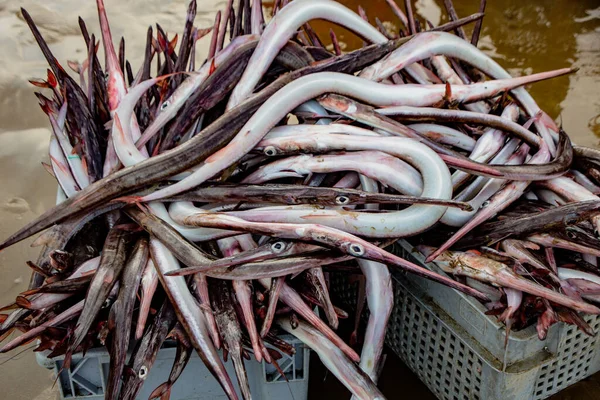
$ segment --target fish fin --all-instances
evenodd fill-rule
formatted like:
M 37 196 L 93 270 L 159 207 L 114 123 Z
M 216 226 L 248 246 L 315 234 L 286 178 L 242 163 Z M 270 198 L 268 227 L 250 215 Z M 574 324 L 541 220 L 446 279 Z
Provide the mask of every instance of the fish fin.
M 212 31 L 213 27 L 212 26 L 208 28 L 199 28 L 201 29 L 196 28 L 196 33 L 195 40 L 197 41 L 199 40 L 208 34 Z
M 17 296 L 15 303 L 18 307 L 26 309 L 30 309 L 31 305 L 31 303 L 26 297 L 22 296 Z
M 33 78 L 28 80 L 30 84 L 31 84 L 36 87 L 43 88 L 50 88 L 50 86 L 48 82 L 41 79 Z
M 158 51 L 163 52 L 167 49 L 167 42 L 168 40 L 164 35 L 162 31 L 157 24 L 158 29 L 157 30 L 157 37 Z
M 40 288 L 37 288 L 33 289 L 27 290 L 21 293 L 20 296 L 29 296 L 38 293 L 40 290 Z M 0 308 L 0 311 L 4 310 L 6 307 L 10 307 L 16 304 L 17 303 L 13 303 L 13 304 Z
M 176 33 L 173 39 L 169 42 L 168 47 L 168 54 L 172 54 L 174 51 L 178 41 L 178 34 Z
M 275 368 L 284 380 L 288 383 L 289 383 L 289 381 L 284 372 L 280 367 L 278 363 L 274 358 L 273 360 L 272 358 L 271 363 Z
M 270 348 L 266 348 L 267 352 L 269 352 L 270 356 L 272 360 L 278 360 L 282 358 L 283 357 L 281 353 L 274 349 Z
M 162 400 L 164 397 L 165 393 L 170 394 L 171 386 L 170 382 L 168 381 L 161 384 L 156 388 L 154 389 L 148 398 L 148 400 L 156 399 L 160 399 Z
M 81 71 L 82 66 L 79 63 L 79 62 L 72 60 L 67 60 L 67 64 L 75 73 L 79 74 Z
M 54 73 L 49 69 L 47 69 L 47 81 L 49 85 L 53 88 L 56 88 L 58 84 L 57 79 Z
M 444 99 L 446 102 L 450 102 L 452 98 L 452 91 L 451 86 L 449 82 L 446 82 L 445 85 L 445 90 Z
M 1 308 L 0 307 L 0 311 L 5 311 L 9 310 L 18 309 L 19 307 L 17 303 L 15 302 L 12 303 L 7 305 Z M 0 321 L 1 322 L 3 323 L 5 321 Z M 6 318 L 5 316 L 4 320 Z
M 162 395 L 160 400 L 168 400 L 170 399 L 170 395 L 172 386 L 169 386 L 169 387 Z
M 110 202 L 115 202 L 129 204 L 138 204 L 141 202 L 142 196 L 125 196 L 113 200 Z

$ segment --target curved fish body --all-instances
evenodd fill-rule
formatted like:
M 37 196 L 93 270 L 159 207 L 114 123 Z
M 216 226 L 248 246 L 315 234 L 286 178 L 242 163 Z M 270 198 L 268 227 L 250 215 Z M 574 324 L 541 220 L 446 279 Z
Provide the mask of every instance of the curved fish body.
M 383 350 L 388 321 L 391 314 L 394 303 L 394 299 L 391 275 L 386 265 L 365 260 L 358 260 L 358 264 L 366 279 L 366 298 L 370 313 L 364 338 L 364 344 L 361 353 L 361 361 L 359 365 L 362 370 L 369 376 L 375 384 L 378 380 L 378 373 L 380 369 L 381 357 Z
M 98 313 L 110 296 L 117 283 L 126 263 L 128 242 L 128 232 L 118 228 L 113 228 L 109 233 L 103 246 L 102 253 L 98 267 L 87 292 L 84 306 L 76 326 L 70 346 L 70 351 L 67 355 L 67 361 L 69 358 L 70 352 L 74 351 L 84 340 Z
M 130 336 L 131 336 L 132 315 L 136 299 L 137 292 L 141 278 L 142 272 L 147 263 L 148 257 L 148 240 L 144 238 L 138 241 L 124 268 L 118 296 L 116 300 L 111 307 L 108 325 L 111 333 L 109 374 L 107 381 L 105 399 L 117 399 L 119 395 L 121 385 L 122 373 L 125 365 Z
M 233 400 L 238 398 L 230 378 L 210 337 L 205 318 L 200 308 L 190 292 L 183 277 L 166 277 L 166 273 L 179 268 L 179 263 L 164 245 L 158 240 L 150 239 L 150 249 L 153 261 L 159 272 L 159 278 L 168 296 L 176 311 L 179 322 L 184 327 L 193 346 L 207 367 L 219 382 L 228 397 Z
M 293 327 L 290 321 L 282 318 L 277 320 L 277 325 L 289 333 L 295 336 L 316 352 L 321 360 L 325 365 L 344 385 L 355 396 L 359 399 L 383 400 L 385 398 L 370 378 L 363 372 L 349 359 L 342 353 L 338 347 L 329 340 L 319 331 L 302 321 L 298 321 L 298 325 Z
M 481 293 L 455 281 L 412 263 L 388 252 L 371 243 L 340 230 L 314 224 L 264 223 L 246 221 L 237 217 L 216 213 L 198 213 L 190 216 L 187 221 L 194 225 L 219 226 L 235 227 L 249 232 L 291 239 L 321 243 L 329 247 L 333 247 L 349 255 L 399 267 L 419 275 L 439 282 L 473 296 L 486 300 L 486 296 Z
M 425 32 L 417 35 L 402 48 L 391 53 L 378 62 L 366 68 L 361 72 L 360 76 L 373 80 L 382 80 L 411 64 L 436 55 L 443 55 L 464 61 L 476 67 L 485 73 L 497 79 L 506 79 L 510 76 L 500 65 L 474 46 L 454 35 L 444 32 Z M 534 123 L 538 131 L 546 142 L 552 155 L 556 154 L 556 148 L 554 142 L 557 138 L 558 128 L 552 119 L 540 109 L 531 96 L 524 88 L 512 89 L 512 94 L 527 112 L 530 117 L 540 116 Z
M 135 336 L 137 340 L 142 338 L 150 310 L 150 308 L 153 297 L 158 285 L 158 275 L 155 266 L 151 259 L 148 259 L 146 266 L 142 274 L 140 285 L 141 285 L 140 296 L 140 304 L 138 314 L 138 319 L 135 332 Z
M 300 26 L 312 19 L 325 18 L 346 27 L 373 42 L 378 43 L 386 42 L 387 38 L 375 28 L 361 18 L 355 13 L 344 6 L 334 1 L 324 0 L 299 0 L 291 3 L 278 12 L 265 28 L 258 46 L 251 58 L 227 105 L 227 109 L 231 109 L 240 103 L 251 94 L 257 84 L 279 51 Z
M 169 301 L 165 300 L 154 317 L 151 324 L 146 326 L 143 336 L 131 355 L 128 367 L 128 371 L 124 376 L 121 394 L 122 400 L 134 400 L 146 379 L 154 363 L 160 349 L 168 334 L 175 325 L 176 321 L 176 315 Z

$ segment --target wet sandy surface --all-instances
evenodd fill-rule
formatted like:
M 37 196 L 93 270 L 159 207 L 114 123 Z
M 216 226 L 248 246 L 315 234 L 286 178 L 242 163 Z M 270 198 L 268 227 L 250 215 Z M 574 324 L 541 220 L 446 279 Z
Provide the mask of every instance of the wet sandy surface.
M 85 45 L 79 31 L 77 17 L 82 15 L 91 33 L 99 34 L 95 0 L 56 0 L 45 2 L 0 0 L 0 94 L 0 181 L 2 185 L 0 192 L 0 237 L 6 237 L 53 205 L 56 194 L 56 184 L 39 163 L 47 160 L 47 151 L 50 134 L 47 118 L 38 106 L 33 87 L 26 80 L 35 77 L 45 77 L 47 65 L 20 13 L 20 7 L 26 8 L 37 23 L 43 36 L 47 39 L 57 59 L 65 66 L 67 60 L 84 61 Z M 180 32 L 184 24 L 188 0 L 139 0 L 123 2 L 112 0 L 105 0 L 114 38 L 126 37 L 127 56 L 135 68 L 140 65 L 148 26 L 158 22 L 167 32 Z M 19 400 L 56 398 L 56 388 L 52 389 L 53 380 L 49 371 L 38 366 L 30 349 L 17 357 L 18 349 L 0 358 L 0 386 L 4 390 L 0 398 Z M 30 272 L 24 261 L 37 259 L 39 248 L 31 248 L 29 240 L 0 252 L 0 304 L 7 304 L 13 301 L 17 294 L 26 288 Z M 213 23 L 216 10 L 224 7 L 227 1 L 201 0 L 196 21 L 196 27 L 208 27 Z M 202 39 L 197 50 L 204 55 L 207 42 Z
M 0 143 L 0 237 L 4 238 L 51 206 L 55 197 L 55 184 L 39 163 L 46 159 L 49 137 L 48 122 L 38 106 L 29 78 L 45 76 L 46 64 L 20 14 L 19 7 L 24 6 L 36 21 L 58 59 L 66 65 L 66 60 L 84 60 L 85 47 L 77 26 L 77 15 L 84 18 L 91 32 L 99 33 L 95 3 L 91 0 L 54 0 L 45 2 L 0 0 Z M 489 1 L 480 47 L 492 55 L 514 75 L 519 75 L 572 66 L 581 68 L 577 74 L 537 84 L 531 90 L 538 103 L 554 118 L 559 118 L 564 128 L 578 144 L 598 146 L 600 133 L 600 7 L 597 0 Z M 127 57 L 136 69 L 141 59 L 147 27 L 157 21 L 168 33 L 181 32 L 188 0 L 105 0 L 115 39 L 125 36 Z M 30 350 L 21 355 L 11 354 L 0 357 L 0 385 L 3 389 L 3 399 L 45 399 L 54 397 L 50 373 L 37 365 Z M 29 247 L 30 240 L 0 252 L 0 304 L 7 304 L 28 285 L 29 273 L 24 261 L 37 259 L 38 249 Z M 418 15 L 428 19 L 435 25 L 445 22 L 442 1 L 418 0 L 412 2 Z M 399 23 L 382 0 L 363 1 L 361 1 L 373 23 L 376 15 L 387 25 L 396 27 Z M 227 1 L 199 0 L 196 27 L 211 26 L 216 10 L 223 7 Z M 559 397 L 565 399 L 598 399 L 598 380 L 591 379 Z M 478 0 L 455 0 L 458 16 L 464 16 L 477 11 Z M 346 30 L 336 28 L 336 33 L 347 49 L 360 46 L 361 41 Z M 427 400 L 430 395 L 414 376 L 406 379 L 413 393 Z M 322 39 L 328 38 L 328 24 L 314 23 Z M 391 363 L 388 369 L 392 375 L 405 373 L 400 363 Z M 344 0 L 343 3 L 356 10 L 360 0 Z M 199 55 L 207 44 L 205 40 L 200 42 Z
M 500 1 L 488 1 L 479 47 L 494 58 L 514 76 L 567 67 L 578 67 L 579 71 L 573 75 L 535 84 L 529 89 L 539 105 L 551 116 L 560 120 L 574 142 L 583 145 L 598 146 L 600 134 L 600 96 L 598 92 L 600 85 L 600 8 L 597 0 L 571 1 L 567 0 L 541 1 L 504 0 Z M 362 5 L 373 24 L 376 16 L 390 28 L 398 27 L 401 23 L 389 10 L 385 0 L 362 1 L 358 0 L 343 0 L 344 4 L 355 10 Z M 418 0 L 412 2 L 415 12 L 435 25 L 447 22 L 443 1 Z M 478 11 L 479 1 L 467 0 L 454 0 L 459 17 L 467 16 Z M 347 48 L 361 47 L 362 41 L 347 30 L 335 27 L 334 31 Z M 322 22 L 312 24 L 328 44 L 328 35 L 330 24 Z M 466 33 L 470 37 L 473 26 L 466 26 Z

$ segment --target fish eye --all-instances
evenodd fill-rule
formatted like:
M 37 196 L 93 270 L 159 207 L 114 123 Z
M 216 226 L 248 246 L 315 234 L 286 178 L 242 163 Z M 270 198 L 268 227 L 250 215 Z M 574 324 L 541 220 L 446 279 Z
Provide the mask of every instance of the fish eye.
M 264 154 L 268 156 L 273 156 L 277 155 L 277 151 L 275 147 L 273 146 L 267 146 L 264 150 Z
M 490 202 L 488 199 L 487 201 L 483 202 L 480 208 L 485 208 L 489 206 Z
M 293 315 L 290 315 L 290 324 L 292 328 L 293 329 L 297 329 L 299 325 L 299 321 L 297 316 L 295 314 L 291 314 Z
M 146 366 L 142 366 L 139 371 L 138 376 L 141 379 L 145 379 L 148 373 L 148 368 Z
M 567 236 L 571 239 L 576 239 L 576 235 L 575 233 L 571 231 L 567 231 Z
M 349 249 L 349 253 L 354 256 L 360 257 L 360 256 L 364 255 L 365 251 L 363 246 L 359 244 L 355 243 L 354 243 L 350 245 Z
M 350 201 L 349 197 L 341 195 L 339 196 L 337 196 L 335 200 L 336 203 L 342 205 L 348 204 Z
M 285 248 L 285 243 L 281 241 L 280 241 L 273 243 L 271 246 L 271 250 L 276 254 L 281 253 Z
M 160 109 L 161 111 L 166 109 L 170 104 L 171 103 L 167 100 L 168 101 L 163 102 L 160 107 Z

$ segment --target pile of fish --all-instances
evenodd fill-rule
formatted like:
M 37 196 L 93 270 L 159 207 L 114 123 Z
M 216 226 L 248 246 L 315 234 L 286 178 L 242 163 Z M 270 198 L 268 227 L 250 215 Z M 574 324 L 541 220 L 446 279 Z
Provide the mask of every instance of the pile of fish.
M 389 267 L 428 278 L 479 299 L 511 329 L 536 325 L 541 338 L 555 321 L 576 324 L 588 334 L 594 334 L 579 313 L 599 314 L 600 288 L 597 259 L 600 254 L 600 151 L 573 146 L 566 134 L 538 106 L 523 86 L 574 72 L 564 69 L 514 78 L 476 47 L 484 12 L 458 19 L 450 1 L 446 1 L 450 22 L 437 27 L 415 19 L 408 0 L 405 13 L 393 0 L 387 1 L 403 29 L 391 32 L 378 18 L 374 27 L 362 8 L 358 14 L 332 0 L 277 1 L 267 24 L 260 0 L 229 2 L 210 30 L 195 28 L 196 0 L 191 0 L 182 36 L 169 35 L 158 25 L 148 30 L 143 64 L 136 71 L 127 59 L 124 40 L 115 51 L 103 0 L 97 1 L 105 59 L 103 67 L 97 56 L 100 41 L 79 21 L 88 52 L 82 63 L 69 61 L 70 75 L 52 54 L 29 13 L 21 11 L 50 66 L 46 79 L 30 81 L 45 92 L 36 94 L 53 130 L 46 169 L 59 183 L 61 199 L 57 205 L 0 244 L 1 249 L 44 231 L 34 243 L 43 247 L 28 287 L 1 315 L 2 353 L 37 339 L 37 350 L 64 356 L 67 369 L 73 354 L 104 344 L 110 351 L 110 366 L 105 398 L 134 399 L 166 338 L 175 339 L 179 350 L 169 380 L 154 391 L 153 397 L 166 398 L 194 349 L 232 400 L 238 397 L 218 350 L 232 359 L 243 399 L 251 397 L 243 359 L 252 357 L 272 364 L 294 348 L 276 336 L 289 331 L 315 351 L 330 371 L 359 399 L 384 398 L 377 387 L 385 332 L 394 299 Z M 363 274 L 364 295 L 370 314 L 360 354 L 335 333 L 340 319 L 348 316 L 329 299 L 329 272 Z M 345 53 L 332 29 L 329 38 L 318 37 L 308 22 L 320 18 L 349 29 L 364 39 L 364 47 Z M 447 272 L 442 274 L 409 262 L 385 249 L 403 237 Z M 211 34 L 210 50 L 203 64 L 196 64 L 196 40 Z M 473 35 L 467 38 L 462 26 L 474 23 Z

